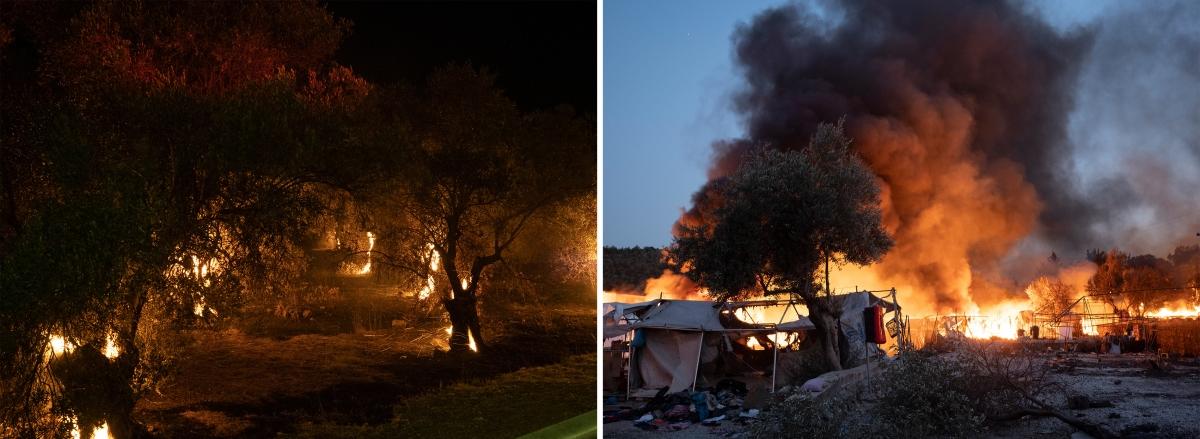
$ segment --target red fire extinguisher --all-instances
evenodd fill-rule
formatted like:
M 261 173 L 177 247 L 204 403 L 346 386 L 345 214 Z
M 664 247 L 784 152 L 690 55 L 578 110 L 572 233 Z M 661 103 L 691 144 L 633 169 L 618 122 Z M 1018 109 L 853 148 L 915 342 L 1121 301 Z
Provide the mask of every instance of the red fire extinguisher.
M 877 305 L 864 308 L 863 317 L 866 341 L 871 343 L 880 344 L 886 343 L 885 327 L 883 321 L 883 308 Z

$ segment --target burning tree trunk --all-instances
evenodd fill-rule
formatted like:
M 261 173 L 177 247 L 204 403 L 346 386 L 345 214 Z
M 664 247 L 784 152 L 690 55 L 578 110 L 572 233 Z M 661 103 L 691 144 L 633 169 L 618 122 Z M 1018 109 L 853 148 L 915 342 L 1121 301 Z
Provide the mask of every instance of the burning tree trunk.
M 471 341 L 474 340 L 476 350 L 483 347 L 483 339 L 480 328 L 477 307 L 477 301 L 473 294 L 469 295 L 457 296 L 452 299 L 444 299 L 443 303 L 451 321 L 451 335 L 449 343 L 452 352 L 464 352 L 471 349 Z
M 133 418 L 136 399 L 131 385 L 134 381 L 134 374 L 137 365 L 140 360 L 140 351 L 131 338 L 121 344 L 126 348 L 116 360 L 115 365 L 115 372 L 118 376 L 120 385 L 111 390 L 112 405 L 108 421 L 110 433 L 115 438 L 129 438 L 140 437 L 140 427 Z
M 450 296 L 442 300 L 452 324 L 451 329 L 450 348 L 452 352 L 460 352 L 468 350 L 484 350 L 484 342 L 479 321 L 477 306 L 477 293 L 482 273 L 487 266 L 500 261 L 500 254 L 511 241 L 507 242 L 503 245 L 497 245 L 491 255 L 475 257 L 470 267 L 469 280 L 463 281 L 460 277 L 457 264 L 459 246 L 462 235 L 461 223 L 458 216 L 452 215 L 446 220 L 448 225 L 445 242 L 439 246 L 435 245 L 434 249 L 441 255 L 440 259 L 449 282 Z M 475 348 L 470 345 L 473 337 Z
M 496 85 L 494 75 L 465 64 L 455 64 L 433 71 L 424 90 L 412 103 L 405 99 L 387 100 L 398 105 L 394 110 L 413 118 L 395 128 L 412 142 L 408 155 L 381 168 L 381 172 L 396 177 L 379 179 L 379 186 L 362 192 L 380 196 L 380 206 L 394 206 L 407 214 L 397 218 L 393 209 L 378 216 L 396 227 L 397 234 L 413 236 L 415 241 L 434 245 L 449 287 L 441 301 L 451 321 L 452 350 L 464 350 L 473 336 L 478 349 L 484 349 L 476 302 L 486 268 L 501 261 L 504 253 L 516 241 L 532 217 L 581 197 L 590 197 L 595 191 L 594 123 L 568 112 L 524 113 Z M 394 150 L 394 139 L 380 135 L 382 150 Z
M 133 438 L 143 436 L 141 427 L 133 418 L 134 410 L 138 399 L 133 387 L 135 372 L 141 360 L 141 349 L 137 346 L 136 338 L 142 322 L 143 314 L 146 304 L 149 299 L 144 289 L 140 293 L 134 295 L 131 316 L 128 327 L 128 332 L 121 332 L 117 337 L 120 350 L 114 361 L 114 371 L 120 384 L 111 389 L 112 397 L 108 423 L 111 436 L 117 438 Z

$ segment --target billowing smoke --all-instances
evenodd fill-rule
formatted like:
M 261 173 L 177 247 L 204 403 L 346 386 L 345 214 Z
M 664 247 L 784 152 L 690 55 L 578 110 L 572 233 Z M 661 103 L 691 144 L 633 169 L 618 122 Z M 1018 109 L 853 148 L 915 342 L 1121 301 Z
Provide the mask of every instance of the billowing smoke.
M 1127 31 L 1094 26 L 1061 33 L 1021 6 L 1001 1 L 930 0 L 924 1 L 847 0 L 827 7 L 822 18 L 799 4 L 766 10 L 734 33 L 735 59 L 745 82 L 732 103 L 743 119 L 747 138 L 717 142 L 709 183 L 694 196 L 693 207 L 679 221 L 703 221 L 703 210 L 717 201 L 712 188 L 737 167 L 747 149 L 759 145 L 791 150 L 804 146 L 818 123 L 844 118 L 860 154 L 880 179 L 885 223 L 897 243 L 881 264 L 867 269 L 862 281 L 912 289 L 928 311 L 975 311 L 979 304 L 995 302 L 1020 293 L 1032 273 L 1015 276 L 1019 266 L 1032 266 L 1053 251 L 1082 257 L 1084 249 L 1119 244 L 1096 236 L 1111 230 L 1109 217 L 1134 206 L 1139 186 L 1118 175 L 1099 175 L 1079 186 L 1078 151 L 1068 130 L 1083 73 L 1099 87 L 1120 87 L 1102 82 L 1123 72 L 1137 72 L 1133 65 L 1124 70 L 1089 63 L 1096 57 L 1121 48 L 1136 50 L 1128 41 L 1107 47 L 1109 35 Z M 1190 152 L 1196 153 L 1197 101 L 1193 97 L 1190 109 L 1180 109 L 1191 123 Z M 1187 45 L 1193 76 L 1198 69 L 1194 40 L 1177 43 Z M 1138 163 L 1151 169 L 1171 165 L 1171 157 Z M 1099 115 L 1107 123 L 1122 123 L 1133 107 L 1109 118 Z M 1120 131 L 1140 131 L 1144 117 L 1138 116 Z M 1100 98 L 1106 106 L 1119 97 Z M 1145 38 L 1127 33 L 1118 38 Z
M 1122 4 L 1123 9 L 1110 11 L 1099 20 L 1094 50 L 1082 70 L 1078 91 L 1078 109 L 1071 117 L 1069 132 L 1077 151 L 1079 180 L 1087 189 L 1088 202 L 1106 209 L 1107 217 L 1092 223 L 1096 247 L 1119 247 L 1134 254 L 1149 253 L 1164 255 L 1180 244 L 1200 244 L 1195 234 L 1200 231 L 1200 58 L 1200 3 L 1189 1 Z

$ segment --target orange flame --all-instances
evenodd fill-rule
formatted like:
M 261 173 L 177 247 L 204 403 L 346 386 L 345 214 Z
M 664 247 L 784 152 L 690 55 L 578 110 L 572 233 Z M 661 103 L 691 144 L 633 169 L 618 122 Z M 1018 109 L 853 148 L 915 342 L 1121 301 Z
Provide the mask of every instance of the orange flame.
M 468 338 L 468 343 L 470 350 L 474 352 L 478 352 L 476 344 L 470 331 L 467 332 Z M 446 331 L 448 335 L 452 336 L 453 332 L 453 325 L 446 327 Z
M 1165 318 L 1177 318 L 1181 317 L 1190 318 L 1200 317 L 1200 304 L 1190 304 L 1183 301 L 1165 305 L 1156 310 L 1145 312 L 1146 317 Z
M 429 255 L 429 268 L 431 273 L 427 276 L 425 284 L 417 295 L 420 300 L 425 300 L 432 294 L 436 286 L 435 279 L 432 273 L 436 273 L 438 271 L 440 263 L 440 255 L 434 248 L 434 244 L 427 244 L 426 248 Z
M 362 275 L 368 274 L 371 272 L 372 262 L 372 253 L 375 242 L 375 236 L 371 231 L 366 233 L 368 240 L 369 244 L 367 254 L 368 260 L 366 264 L 362 267 L 360 269 L 357 274 Z

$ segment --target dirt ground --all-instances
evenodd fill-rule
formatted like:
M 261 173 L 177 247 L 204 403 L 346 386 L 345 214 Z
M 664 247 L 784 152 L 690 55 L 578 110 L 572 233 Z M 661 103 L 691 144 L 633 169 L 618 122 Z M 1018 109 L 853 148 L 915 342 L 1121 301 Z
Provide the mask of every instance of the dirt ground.
M 1063 411 L 1080 419 L 1099 424 L 1124 437 L 1194 438 L 1200 436 L 1200 427 L 1196 422 L 1200 415 L 1200 358 L 1186 358 L 1167 361 L 1165 370 L 1151 367 L 1149 363 L 1150 355 L 1138 354 L 1114 355 L 1102 354 L 1075 354 L 1068 357 L 1054 377 L 1071 393 L 1087 396 L 1091 401 L 1110 401 L 1114 407 Z M 1054 418 L 1031 419 L 1027 418 L 996 426 L 987 436 L 992 438 L 1069 437 L 1077 430 Z
M 633 421 L 618 421 L 601 425 L 603 437 L 608 438 L 620 438 L 643 439 L 659 438 L 664 439 L 698 439 L 721 438 L 734 438 L 744 436 L 745 427 L 734 422 L 727 421 L 718 426 L 706 426 L 696 423 L 685 429 L 676 431 L 667 431 L 663 430 L 651 431 L 642 430 L 634 426 Z M 606 406 L 606 410 L 617 406 Z
M 457 383 L 484 380 L 528 367 L 554 364 L 576 355 L 594 350 L 594 310 L 581 306 L 567 306 L 550 309 L 513 309 L 510 317 L 487 329 L 491 350 L 478 354 L 453 355 L 442 353 L 447 336 L 443 323 L 414 321 L 402 327 L 345 332 L 322 330 L 306 334 L 291 328 L 286 335 L 273 334 L 258 327 L 194 330 L 187 333 L 192 339 L 172 378 L 161 387 L 161 394 L 144 397 L 137 406 L 137 416 L 156 437 L 265 437 L 295 431 L 296 425 L 307 423 L 367 425 L 391 422 L 397 404 Z M 314 322 L 316 328 L 331 327 Z
M 1079 419 L 1098 424 L 1123 437 L 1146 438 L 1200 438 L 1200 390 L 1200 358 L 1178 358 L 1165 361 L 1163 368 L 1150 366 L 1151 355 L 1141 354 L 1112 355 L 1106 354 L 1066 354 L 1066 357 L 1048 357 L 1056 367 L 1052 377 L 1063 386 L 1064 393 L 1083 395 L 1093 402 L 1111 402 L 1114 407 L 1079 409 L 1066 409 L 1065 400 L 1055 402 L 1066 413 Z M 746 427 L 727 421 L 717 428 L 696 424 L 679 431 L 645 431 L 638 428 L 630 421 L 616 421 L 601 426 L 605 438 L 670 439 L 738 438 L 744 436 Z M 980 437 L 998 439 L 1036 438 L 1087 438 L 1080 431 L 1054 418 L 1027 417 L 1018 420 L 1001 423 L 982 433 Z M 605 406 L 606 410 L 638 405 L 637 401 Z

